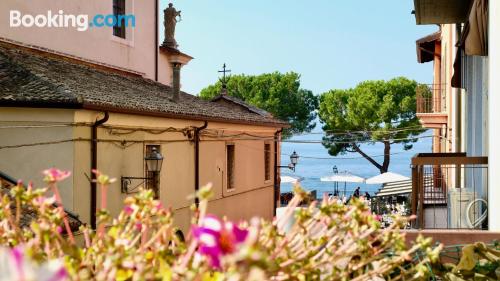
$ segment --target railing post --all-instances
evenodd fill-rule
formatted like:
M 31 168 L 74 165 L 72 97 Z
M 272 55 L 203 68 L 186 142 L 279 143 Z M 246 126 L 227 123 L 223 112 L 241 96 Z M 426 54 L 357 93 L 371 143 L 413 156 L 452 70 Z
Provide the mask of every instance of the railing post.
M 416 216 L 417 215 L 418 195 L 418 178 L 417 167 L 413 165 L 412 166 L 412 193 L 411 204 L 412 209 L 411 214 Z M 413 221 L 412 222 L 412 227 L 415 228 L 417 227 L 417 221 L 415 220 Z
M 425 201 L 424 192 L 425 192 L 424 188 L 424 177 L 423 166 L 419 165 L 417 167 L 417 184 L 419 192 L 419 198 L 418 219 L 419 225 L 417 226 L 421 229 L 423 229 L 425 225 L 424 216 L 424 199 Z

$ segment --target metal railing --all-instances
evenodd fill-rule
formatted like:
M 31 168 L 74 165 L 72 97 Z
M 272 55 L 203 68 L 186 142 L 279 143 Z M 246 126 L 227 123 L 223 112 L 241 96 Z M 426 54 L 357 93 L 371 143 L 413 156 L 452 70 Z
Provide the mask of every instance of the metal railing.
M 421 114 L 432 113 L 441 113 L 446 112 L 446 94 L 445 89 L 447 88 L 443 85 L 429 85 L 421 84 L 417 86 L 416 93 L 416 97 L 417 113 Z
M 468 157 L 463 153 L 421 153 L 412 158 L 412 213 L 418 216 L 413 223 L 413 228 L 428 229 L 488 229 L 487 221 L 488 187 L 488 157 Z

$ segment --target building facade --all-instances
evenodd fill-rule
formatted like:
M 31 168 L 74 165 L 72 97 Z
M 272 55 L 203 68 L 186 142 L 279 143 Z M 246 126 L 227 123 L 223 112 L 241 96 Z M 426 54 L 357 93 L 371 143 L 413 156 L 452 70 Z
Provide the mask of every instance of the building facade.
M 419 63 L 434 62 L 433 83 L 430 87 L 432 94 L 417 96 L 418 114 L 423 126 L 434 130 L 434 137 L 433 153 L 436 160 L 427 185 L 424 178 L 420 192 L 429 193 L 443 192 L 443 206 L 439 207 L 430 198 L 433 221 L 436 221 L 436 208 L 446 210 L 438 220 L 447 222 L 444 228 L 453 228 L 453 209 L 463 210 L 458 216 L 464 217 L 467 209 L 480 215 L 487 214 L 487 219 L 475 226 L 466 224 L 458 228 L 478 228 L 499 231 L 500 227 L 493 214 L 498 212 L 497 203 L 500 199 L 500 194 L 496 188 L 500 183 L 497 176 L 499 156 L 494 147 L 498 112 L 494 111 L 499 105 L 494 96 L 498 90 L 492 73 L 500 64 L 491 58 L 500 50 L 498 45 L 492 43 L 494 23 L 498 21 L 498 9 L 492 1 L 482 0 L 458 1 L 437 1 L 415 0 L 415 13 L 417 24 L 439 24 L 439 30 L 435 33 L 417 40 L 417 55 Z M 425 209 L 426 201 L 424 194 L 417 200 L 419 207 Z M 478 203 L 476 207 L 468 208 L 471 201 Z M 441 177 L 439 183 L 434 180 L 438 175 Z M 452 200 L 467 202 L 461 205 Z M 446 155 L 438 155 L 438 153 L 453 153 Z M 416 168 L 423 169 L 423 165 Z M 414 191 L 419 188 L 414 186 Z
M 257 216 L 272 218 L 279 196 L 279 177 L 276 167 L 280 160 L 279 142 L 281 130 L 289 125 L 266 112 L 224 95 L 212 101 L 207 101 L 181 91 L 180 71 L 192 58 L 175 47 L 160 45 L 158 38 L 159 9 L 157 1 L 121 0 L 91 0 L 65 1 L 59 0 L 19 1 L 9 0 L 0 2 L 0 12 L 15 10 L 32 15 L 46 14 L 50 11 L 69 14 L 135 14 L 135 26 L 121 30 L 111 27 L 90 28 L 84 32 L 73 28 L 24 27 L 4 28 L 0 31 L 0 171 L 16 179 L 35 180 L 36 186 L 42 186 L 41 171 L 52 166 L 73 172 L 71 179 L 61 183 L 61 194 L 66 208 L 79 216 L 84 223 L 95 223 L 95 211 L 101 198 L 93 183 L 91 169 L 96 168 L 118 180 L 109 187 L 108 206 L 113 216 L 121 210 L 123 199 L 141 187 L 151 188 L 166 207 L 172 208 L 178 225 L 184 230 L 189 228 L 191 213 L 190 206 L 195 202 L 189 197 L 201 186 L 212 183 L 214 195 L 209 205 L 209 212 L 236 220 Z M 145 159 L 154 149 L 164 157 L 162 169 L 154 179 L 147 167 Z

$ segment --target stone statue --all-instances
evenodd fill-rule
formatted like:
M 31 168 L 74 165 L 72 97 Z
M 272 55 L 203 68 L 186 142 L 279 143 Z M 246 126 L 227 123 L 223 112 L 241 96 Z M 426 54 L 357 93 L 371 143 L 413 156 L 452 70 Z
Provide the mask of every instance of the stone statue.
M 175 39 L 175 30 L 177 22 L 181 21 L 181 11 L 178 11 L 174 8 L 172 3 L 169 3 L 168 7 L 164 11 L 164 19 L 165 35 L 165 39 L 163 43 L 163 45 L 174 48 L 177 48 L 177 43 Z

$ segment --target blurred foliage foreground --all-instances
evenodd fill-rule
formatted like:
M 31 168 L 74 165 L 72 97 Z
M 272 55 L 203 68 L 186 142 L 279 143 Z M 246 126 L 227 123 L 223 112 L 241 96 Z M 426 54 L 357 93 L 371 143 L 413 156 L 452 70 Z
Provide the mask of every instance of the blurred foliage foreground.
M 496 242 L 490 245 L 480 242 L 470 245 L 452 247 L 448 247 L 444 250 L 443 255 L 449 258 L 453 258 L 449 253 L 456 251 L 461 254 L 458 264 L 448 263 L 437 263 L 433 266 L 436 273 L 442 280 L 451 281 L 476 280 L 479 281 L 500 280 L 500 244 Z
M 83 225 L 77 233 L 71 231 L 59 194 L 57 183 L 70 176 L 69 172 L 50 169 L 44 171 L 47 187 L 36 189 L 20 182 L 2 197 L 0 204 L 0 280 L 182 280 L 401 280 L 428 280 L 433 273 L 431 265 L 438 261 L 442 246 L 432 248 L 430 239 L 418 238 L 412 246 L 406 246 L 404 234 L 398 229 L 407 223 L 408 218 L 396 217 L 389 227 L 382 229 L 376 216 L 372 214 L 364 202 L 356 200 L 347 206 L 326 200 L 312 203 L 308 207 L 298 208 L 299 203 L 308 195 L 298 187 L 284 214 L 272 221 L 256 218 L 247 221 L 233 222 L 206 213 L 208 201 L 212 193 L 210 187 L 203 187 L 196 195 L 201 203 L 193 208 L 192 226 L 184 242 L 174 224 L 172 213 L 153 197 L 151 191 L 143 191 L 132 197 L 125 199 L 123 209 L 117 217 L 111 217 L 106 208 L 106 194 L 108 186 L 115 180 L 96 171 L 101 201 L 98 216 L 98 226 L 95 231 Z M 478 259 L 472 259 L 446 271 L 445 265 L 437 265 L 449 280 L 460 280 L 467 278 L 463 270 L 470 271 L 478 263 Z M 479 255 L 498 265 L 499 253 L 492 250 L 484 250 Z M 26 210 L 36 214 L 27 226 L 23 226 L 19 223 Z

